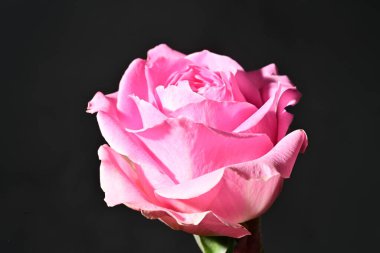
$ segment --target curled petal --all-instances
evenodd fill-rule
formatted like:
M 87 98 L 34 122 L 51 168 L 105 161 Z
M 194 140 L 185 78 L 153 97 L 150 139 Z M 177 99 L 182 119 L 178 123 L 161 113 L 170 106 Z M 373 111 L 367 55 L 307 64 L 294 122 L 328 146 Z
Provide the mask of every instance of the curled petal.
M 279 101 L 280 91 L 278 90 L 277 94 L 266 101 L 263 106 L 262 106 L 254 113 L 233 130 L 233 132 L 240 133 L 265 133 L 269 136 L 273 143 L 276 143 L 277 139 L 277 119 L 276 114 L 278 99 Z
M 291 106 L 292 106 L 298 103 L 301 97 L 301 93 L 297 90 L 294 88 L 289 88 L 284 91 L 281 96 L 278 103 L 277 112 L 278 127 L 277 136 L 277 141 L 280 141 L 286 134 L 293 119 L 293 114 L 289 113 L 286 109 L 286 107 Z
M 304 130 L 296 130 L 285 137 L 270 151 L 260 158 L 245 162 L 227 166 L 186 182 L 160 189 L 155 191 L 157 197 L 161 202 L 177 208 L 195 212 L 206 211 L 211 211 L 231 223 L 240 223 L 260 216 L 273 202 L 277 196 L 282 186 L 283 178 L 289 177 L 299 152 L 304 151 L 307 145 L 307 138 Z
M 281 85 L 281 93 L 289 89 L 295 89 L 295 87 L 290 80 L 286 75 L 279 75 L 277 68 L 275 64 L 269 64 L 261 69 L 256 71 L 249 72 L 248 74 L 251 81 L 257 84 L 261 87 L 261 91 L 262 101 L 266 101 L 277 93 L 278 83 L 282 84 Z
M 228 72 L 235 73 L 239 70 L 243 70 L 243 69 L 237 62 L 230 58 L 230 57 L 213 53 L 207 50 L 205 50 L 188 55 L 184 58 L 191 60 L 194 64 L 207 67 L 211 70 L 221 72 Z
M 120 128 L 124 128 L 131 131 L 140 130 L 152 127 L 163 122 L 167 117 L 163 114 L 155 107 L 151 104 L 145 101 L 134 95 L 130 95 L 124 98 L 123 105 L 125 106 L 123 112 L 120 111 L 117 106 L 117 99 L 118 93 L 109 94 L 105 96 L 101 92 L 97 92 L 94 97 L 88 104 L 87 112 L 91 113 L 102 112 L 109 115 L 111 117 L 116 121 Z
M 99 111 L 105 111 L 116 112 L 115 107 L 116 101 L 115 97 L 117 96 L 117 93 L 110 94 L 105 96 L 103 93 L 99 92 L 98 91 L 88 104 L 86 112 L 91 114 L 95 113 Z
M 287 76 L 278 75 L 277 68 L 275 64 L 270 64 L 258 70 L 246 72 L 242 71 L 238 71 L 236 74 L 237 83 L 242 93 L 247 100 L 249 102 L 259 107 L 268 100 L 272 97 L 276 95 L 278 83 L 281 83 L 284 90 L 290 88 L 294 88 L 291 82 Z
M 174 50 L 167 45 L 165 44 L 161 44 L 149 50 L 147 55 L 147 59 L 149 62 L 153 62 L 160 58 L 166 58 L 174 61 L 185 57 L 185 55 L 178 51 Z
M 266 133 L 271 139 L 273 143 L 276 143 L 284 137 L 287 132 L 293 118 L 292 114 L 288 113 L 285 108 L 290 105 L 296 104 L 300 98 L 300 94 L 294 86 L 290 86 L 286 83 L 277 82 L 279 83 L 271 83 L 266 86 L 267 90 L 272 93 L 274 92 L 257 111 L 244 121 L 232 131 L 237 132 Z
M 168 118 L 163 114 L 155 107 L 151 104 L 143 100 L 142 100 L 135 96 L 131 96 L 126 99 L 128 100 L 129 98 L 130 102 L 130 107 L 128 108 L 133 108 L 134 110 L 135 108 L 134 113 L 127 114 L 131 119 L 131 121 L 138 118 L 141 123 L 139 126 L 139 128 L 126 126 L 126 128 L 130 131 L 137 130 L 141 130 L 154 127 L 156 125 L 160 124 L 165 120 Z
M 273 149 L 264 156 L 259 158 L 264 162 L 275 168 L 280 173 L 283 178 L 288 178 L 290 175 L 298 154 L 299 152 L 304 153 L 308 145 L 308 139 L 306 134 L 304 130 L 300 129 L 301 130 L 296 130 L 292 132 L 287 135 L 278 143 L 276 145 Z
M 88 104 L 87 111 L 89 113 L 94 113 L 101 112 L 106 113 L 113 116 L 118 123 L 122 127 L 128 126 L 132 128 L 136 127 L 137 128 L 141 127 L 141 120 L 135 106 L 127 106 L 130 111 L 130 115 L 138 116 L 132 118 L 125 115 L 116 108 L 118 92 L 106 95 L 98 91 L 93 98 Z
M 117 107 L 120 111 L 124 113 L 128 113 L 128 97 L 131 95 L 137 96 L 141 99 L 148 101 L 150 101 L 149 98 L 152 97 L 151 91 L 148 88 L 147 81 L 145 75 L 145 69 L 146 61 L 141 59 L 135 59 L 128 67 L 123 76 L 120 82 L 119 86 L 119 90 L 117 100 Z

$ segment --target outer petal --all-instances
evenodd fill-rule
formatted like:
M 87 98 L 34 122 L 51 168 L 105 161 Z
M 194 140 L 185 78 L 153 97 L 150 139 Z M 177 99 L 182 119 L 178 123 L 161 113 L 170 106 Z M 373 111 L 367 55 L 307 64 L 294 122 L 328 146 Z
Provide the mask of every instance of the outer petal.
M 106 113 L 110 116 L 114 118 L 119 124 L 120 128 L 125 128 L 131 131 L 140 130 L 153 127 L 158 124 L 162 123 L 167 117 L 163 114 L 155 107 L 151 104 L 143 100 L 138 97 L 133 95 L 129 95 L 123 98 L 124 111 L 122 113 L 117 107 L 117 99 L 118 93 L 114 93 L 109 95 L 104 96 L 101 92 L 97 92 L 94 97 L 88 104 L 87 112 L 92 113 L 101 111 Z
M 276 94 L 278 85 L 276 84 L 281 83 L 282 92 L 288 89 L 295 89 L 295 87 L 286 75 L 279 75 L 277 68 L 275 64 L 270 64 L 257 71 L 253 71 L 248 73 L 250 80 L 261 88 L 261 94 L 263 101 L 267 101 L 268 99 Z
M 106 96 L 102 93 L 98 91 L 88 104 L 86 112 L 93 114 L 101 110 L 116 114 L 118 112 L 117 111 L 115 107 L 116 101 L 115 97 L 117 97 L 117 93 L 114 93 Z
M 148 88 L 147 81 L 145 75 L 145 69 L 146 61 L 141 59 L 135 59 L 129 66 L 125 72 L 120 82 L 117 103 L 117 107 L 120 111 L 124 113 L 128 113 L 128 105 L 127 98 L 131 95 L 137 96 L 141 99 L 148 101 L 150 101 L 149 98 L 152 97 L 151 91 Z
M 240 238 L 247 235 L 250 235 L 250 233 L 243 225 L 230 223 L 219 217 L 211 212 L 189 213 L 183 213 L 171 211 L 163 210 L 158 210 L 156 211 L 144 211 L 142 212 L 146 217 L 155 219 L 159 219 L 173 229 L 178 230 L 182 230 L 189 233 L 194 234 L 209 236 L 226 236 L 236 238 Z
M 294 87 L 291 83 L 289 79 L 285 76 L 278 75 L 277 68 L 275 64 L 270 64 L 258 70 L 246 72 L 242 71 L 238 71 L 236 75 L 237 82 L 240 89 L 247 101 L 259 107 L 268 100 L 276 94 L 277 88 L 277 84 L 280 82 L 284 88 Z
M 211 212 L 201 212 L 189 213 L 176 211 L 161 205 L 155 199 L 150 197 L 144 192 L 143 185 L 139 182 L 140 178 L 138 176 L 135 165 L 130 162 L 107 146 L 104 145 L 99 148 L 99 157 L 101 160 L 100 174 L 101 186 L 105 193 L 105 200 L 110 207 L 122 203 L 133 209 L 141 211 L 147 217 L 151 219 L 159 219 L 169 226 L 174 229 L 180 229 L 190 233 L 205 235 L 217 235 L 235 237 L 241 237 L 250 234 L 244 227 L 238 224 L 231 224 Z
M 171 49 L 166 44 L 162 44 L 148 51 L 148 56 L 147 63 L 145 69 L 145 74 L 147 81 L 149 89 L 154 93 L 154 103 L 160 106 L 159 102 L 158 104 L 157 94 L 155 94 L 155 90 L 157 86 L 162 85 L 166 87 L 172 75 L 178 72 L 184 71 L 192 61 L 185 59 L 183 54 Z
M 259 109 L 246 120 L 233 130 L 233 132 L 240 133 L 264 133 L 269 136 L 273 143 L 277 143 L 277 135 L 278 131 L 277 126 L 277 119 L 276 114 L 277 106 L 280 95 L 280 87 L 277 93 L 273 96 L 268 99 Z
M 149 62 L 153 62 L 160 58 L 165 58 L 169 59 L 174 60 L 174 61 L 185 57 L 185 55 L 178 51 L 174 50 L 167 45 L 165 44 L 161 44 L 149 50 L 147 55 L 147 59 Z
M 260 216 L 273 202 L 280 191 L 283 179 L 289 177 L 299 151 L 303 152 L 307 145 L 307 138 L 304 130 L 297 130 L 284 137 L 272 150 L 265 155 L 255 160 L 250 161 L 228 166 L 181 184 L 156 190 L 155 192 L 160 201 L 167 204 L 195 212 L 209 210 L 231 223 L 240 223 Z
M 118 92 L 106 95 L 98 91 L 89 103 L 88 102 L 87 112 L 92 114 L 101 111 L 106 112 L 114 118 L 119 122 L 120 126 L 124 127 L 137 128 L 141 128 L 142 122 L 141 124 L 141 119 L 137 110 L 136 106 L 133 104 L 132 106 L 128 106 L 129 112 L 130 110 L 130 115 L 135 115 L 135 117 L 129 117 L 118 110 L 116 106 L 117 100 Z
M 153 189 L 155 189 L 174 184 L 176 181 L 172 172 L 159 160 L 155 156 L 142 142 L 131 133 L 120 127 L 119 123 L 116 119 L 104 112 L 100 111 L 97 115 L 98 122 L 103 136 L 112 148 L 119 153 L 126 156 L 135 163 L 139 165 L 143 169 L 149 183 Z
M 297 104 L 301 97 L 301 95 L 299 91 L 294 88 L 289 88 L 283 92 L 280 99 L 278 103 L 277 112 L 278 126 L 278 130 L 277 141 L 280 141 L 286 134 L 293 119 L 293 115 L 285 110 L 287 106 L 292 106 L 296 104 Z
M 203 51 L 187 55 L 186 58 L 187 59 L 191 60 L 195 64 L 207 67 L 211 70 L 215 71 L 236 73 L 239 70 L 243 70 L 243 69 L 237 62 L 230 58 L 230 57 L 213 53 L 207 50 L 203 50 Z
M 97 117 L 100 129 L 104 138 L 115 151 L 127 157 L 137 164 L 140 165 L 147 179 L 147 185 L 154 189 L 173 184 L 175 183 L 174 175 L 165 167 L 143 143 L 130 132 L 126 132 L 125 128 L 131 125 L 129 121 L 130 119 L 119 112 L 116 107 L 116 101 L 114 94 L 105 96 L 101 93 L 99 91 L 89 103 L 87 111 L 93 113 L 98 112 Z M 139 115 L 139 109 L 136 104 L 130 103 L 136 113 L 133 119 L 143 127 L 143 121 Z M 130 96 L 128 100 L 134 102 Z
M 166 83 L 171 74 L 185 68 L 189 62 L 190 61 L 184 60 L 184 55 L 170 48 L 164 44 L 162 44 L 148 51 L 148 55 L 147 60 L 137 59 L 132 62 L 127 69 L 120 83 L 119 89 L 118 106 L 119 110 L 123 112 L 128 108 L 125 101 L 129 95 L 134 95 L 144 100 L 156 105 L 156 98 L 155 89 L 158 85 Z
M 106 145 L 104 145 L 99 148 L 98 154 L 101 161 L 100 172 L 100 180 L 101 186 L 105 194 L 105 200 L 108 206 L 114 206 L 123 203 L 136 210 L 151 208 L 155 205 L 151 202 L 155 202 L 155 199 L 149 198 L 144 189 L 138 180 L 138 173 L 136 170 L 136 166 L 125 157 L 121 156 Z
M 195 123 L 184 118 L 168 119 L 164 123 L 153 128 L 135 133 L 141 140 L 173 174 L 178 182 L 182 182 L 202 175 L 209 172 L 227 165 L 250 160 L 260 157 L 272 148 L 272 143 L 266 135 L 258 134 L 234 134 L 222 132 L 209 128 L 201 124 Z
M 246 122 L 244 122 L 240 128 L 235 130 L 238 132 L 244 131 L 253 132 L 261 131 L 266 128 L 265 132 L 269 134 L 274 142 L 281 140 L 285 135 L 293 118 L 293 115 L 287 112 L 285 108 L 288 106 L 295 105 L 300 99 L 301 95 L 286 75 L 279 75 L 275 64 L 270 64 L 256 71 L 248 72 L 241 72 L 237 73 L 237 78 L 241 89 L 248 101 L 258 106 L 261 97 L 265 111 L 260 108 L 260 112 L 258 115 L 254 115 Z M 262 119 L 260 123 L 256 120 L 261 117 Z M 273 124 L 276 120 L 278 124 Z M 258 96 L 257 91 L 261 94 Z M 267 116 L 262 117 L 265 113 Z M 270 108 L 267 104 L 271 104 Z M 272 129 L 269 132 L 268 129 Z
M 153 127 L 156 125 L 160 124 L 165 120 L 168 118 L 163 114 L 155 107 L 151 104 L 143 100 L 142 100 L 135 96 L 130 96 L 126 99 L 128 99 L 132 102 L 129 103 L 131 108 L 135 109 L 133 114 L 128 114 L 129 118 L 132 120 L 135 118 L 142 122 L 141 123 L 138 128 L 134 127 L 134 128 L 129 127 L 129 125 L 128 125 L 124 127 L 131 131 L 136 130 L 140 130 Z
M 295 87 L 290 85 L 287 83 L 277 82 L 279 83 L 273 83 L 267 84 L 266 89 L 267 93 L 272 93 L 265 102 L 259 109 L 258 111 L 253 114 L 245 121 L 233 130 L 234 132 L 265 133 L 270 137 L 273 143 L 276 143 L 284 137 L 293 118 L 291 114 L 286 111 L 286 106 L 297 104 L 300 98 L 300 94 Z

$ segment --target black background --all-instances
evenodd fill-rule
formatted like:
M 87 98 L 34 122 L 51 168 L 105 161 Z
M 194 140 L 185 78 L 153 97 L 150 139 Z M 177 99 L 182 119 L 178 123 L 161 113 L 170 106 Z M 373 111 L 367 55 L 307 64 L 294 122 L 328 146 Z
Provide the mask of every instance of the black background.
M 104 143 L 94 116 L 85 113 L 86 104 L 98 90 L 108 93 L 116 90 L 123 71 L 135 57 L 145 58 L 147 50 L 162 42 L 186 54 L 205 49 L 230 56 L 248 70 L 256 69 L 272 62 L 277 64 L 281 73 L 289 75 L 303 94 L 301 102 L 292 110 L 296 115 L 292 128 L 304 128 L 309 135 L 310 145 L 306 154 L 300 156 L 290 180 L 286 181 L 282 194 L 263 219 L 263 233 L 266 252 L 377 252 L 380 238 L 379 225 L 379 136 L 380 96 L 378 20 L 379 10 L 374 1 L 197 1 L 154 1 L 147 3 L 140 1 L 44 1 L 2 0 L 1 5 L 1 113 L 2 144 L 0 184 L 0 252 L 199 252 L 191 235 L 171 230 L 159 222 L 145 219 L 139 213 L 122 206 L 108 208 L 103 200 L 104 195 L 99 186 L 97 148 Z

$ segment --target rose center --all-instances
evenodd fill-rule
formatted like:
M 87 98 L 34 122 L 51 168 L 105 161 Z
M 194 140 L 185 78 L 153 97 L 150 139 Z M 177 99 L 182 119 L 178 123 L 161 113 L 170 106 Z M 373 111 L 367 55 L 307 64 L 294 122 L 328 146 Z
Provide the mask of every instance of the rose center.
M 207 68 L 199 66 L 188 66 L 185 70 L 174 73 L 169 77 L 167 85 L 178 85 L 179 82 L 184 81 L 188 82 L 189 85 L 192 90 L 197 93 L 204 96 L 212 89 L 220 90 L 224 88 L 225 84 L 219 73 L 211 71 Z

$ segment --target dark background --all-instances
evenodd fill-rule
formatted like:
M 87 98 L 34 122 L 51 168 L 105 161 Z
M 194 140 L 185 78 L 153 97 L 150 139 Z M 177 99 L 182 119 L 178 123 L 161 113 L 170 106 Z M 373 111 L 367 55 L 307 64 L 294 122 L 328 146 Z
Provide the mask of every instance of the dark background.
M 104 196 L 99 184 L 97 148 L 104 143 L 94 116 L 85 113 L 86 104 L 98 90 L 108 93 L 116 91 L 123 71 L 135 57 L 145 58 L 147 50 L 163 42 L 180 51 L 187 53 L 205 49 L 230 56 L 248 70 L 256 69 L 272 62 L 277 64 L 281 73 L 288 74 L 303 94 L 301 102 L 292 110 L 296 115 L 292 128 L 304 128 L 309 135 L 310 145 L 306 154 L 300 156 L 290 180 L 286 181 L 282 194 L 263 219 L 263 233 L 266 252 L 346 252 L 376 252 L 379 244 L 379 177 L 380 81 L 378 66 L 379 52 L 378 25 L 379 7 L 372 1 L 207 1 L 177 2 L 153 1 L 149 4 L 138 1 L 44 1 L 2 0 L 1 5 L 1 131 L 2 139 L 0 189 L 0 252 L 199 252 L 191 235 L 171 230 L 159 222 L 145 219 L 139 213 L 122 206 L 108 208 L 103 200 Z

